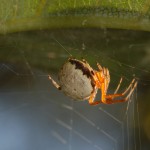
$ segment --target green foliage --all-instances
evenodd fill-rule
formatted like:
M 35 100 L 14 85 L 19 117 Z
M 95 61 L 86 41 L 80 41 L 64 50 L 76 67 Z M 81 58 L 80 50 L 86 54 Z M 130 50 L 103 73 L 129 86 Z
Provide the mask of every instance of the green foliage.
M 150 1 L 146 0 L 122 0 L 124 1 L 116 0 L 84 0 L 42 0 L 1 0 L 0 11 L 0 33 L 6 33 L 33 30 L 43 29 L 60 28 L 77 27 L 81 28 L 90 27 L 106 28 L 129 29 L 141 30 L 150 31 L 150 12 L 149 14 Z

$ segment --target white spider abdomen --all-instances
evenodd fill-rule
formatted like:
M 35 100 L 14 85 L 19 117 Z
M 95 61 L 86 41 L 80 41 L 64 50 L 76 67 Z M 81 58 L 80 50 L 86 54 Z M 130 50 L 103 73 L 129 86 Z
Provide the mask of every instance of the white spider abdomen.
M 83 100 L 88 99 L 92 92 L 94 91 L 95 87 L 95 86 L 90 66 L 87 64 L 82 62 L 75 59 L 71 59 L 66 63 L 65 63 L 59 73 L 59 79 L 61 90 L 67 95 L 74 99 L 79 100 Z

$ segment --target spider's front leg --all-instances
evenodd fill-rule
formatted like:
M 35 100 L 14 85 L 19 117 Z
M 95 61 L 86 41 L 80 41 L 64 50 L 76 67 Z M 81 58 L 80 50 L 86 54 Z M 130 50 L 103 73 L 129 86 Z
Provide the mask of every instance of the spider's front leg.
M 96 105 L 100 103 L 107 103 L 105 98 L 106 92 L 107 94 L 107 90 L 109 83 L 110 80 L 109 75 L 109 71 L 107 69 L 103 68 L 98 64 L 97 64 L 99 69 L 103 69 L 99 71 L 101 72 L 95 72 L 96 74 L 96 79 L 95 77 L 96 85 L 97 87 L 91 95 L 89 100 L 89 104 L 92 105 Z M 100 89 L 101 89 L 101 100 L 95 101 L 95 97 L 97 92 L 97 88 Z M 107 78 L 104 78 L 105 77 Z M 106 79 L 108 80 L 105 80 Z
M 97 93 L 97 89 L 95 89 L 93 93 L 90 95 L 89 102 L 90 105 L 96 105 L 102 102 L 100 101 L 95 101 L 95 97 Z
M 61 86 L 55 81 L 52 79 L 50 75 L 48 77 L 49 79 L 55 87 L 59 90 L 61 90 Z
M 112 94 L 106 95 L 106 102 L 107 100 L 108 104 L 112 104 L 117 103 L 124 102 L 128 100 L 129 100 L 129 99 L 131 95 L 135 89 L 137 85 L 137 82 L 134 78 L 128 87 L 123 93 L 117 94 Z M 114 99 L 118 97 L 119 97 L 122 99 Z M 128 91 L 128 93 L 125 97 L 125 95 Z

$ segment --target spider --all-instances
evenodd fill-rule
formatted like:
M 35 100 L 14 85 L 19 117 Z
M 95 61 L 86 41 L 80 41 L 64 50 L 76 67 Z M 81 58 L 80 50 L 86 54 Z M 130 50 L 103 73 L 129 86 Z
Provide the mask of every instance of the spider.
M 59 84 L 51 78 L 49 74 L 49 79 L 52 83 L 58 90 L 62 90 L 66 95 L 76 100 L 88 100 L 89 104 L 92 105 L 96 105 L 100 103 L 109 104 L 111 104 L 123 102 L 127 101 L 135 89 L 137 85 L 137 82 L 134 78 L 124 92 L 119 94 L 117 93 L 119 89 L 122 82 L 122 77 L 114 93 L 112 94 L 107 94 L 108 86 L 109 88 L 110 76 L 109 71 L 107 68 L 103 67 L 98 63 L 97 64 L 99 71 L 92 69 L 88 63 L 84 59 L 81 61 L 70 57 L 62 67 L 58 75 Z M 99 88 L 101 91 L 101 100 L 95 101 L 95 97 Z

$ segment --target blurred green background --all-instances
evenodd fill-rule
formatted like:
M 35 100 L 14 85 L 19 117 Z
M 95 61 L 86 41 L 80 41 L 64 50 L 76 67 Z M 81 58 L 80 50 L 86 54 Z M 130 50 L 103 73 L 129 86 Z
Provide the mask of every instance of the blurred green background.
M 39 150 L 54 149 L 83 149 L 122 150 L 148 150 L 150 146 L 150 133 L 149 129 L 150 123 L 150 98 L 149 94 L 150 90 L 150 14 L 150 2 L 147 0 L 137 0 L 133 1 L 129 0 L 124 1 L 116 0 L 101 1 L 97 0 L 92 1 L 90 0 L 63 0 L 26 0 L 0 0 L 0 81 L 0 113 L 1 117 L 0 122 L 0 141 L 1 149 L 22 149 L 26 150 L 35 149 Z M 138 86 L 134 94 L 131 98 L 131 102 L 114 105 L 89 106 L 87 102 L 74 102 L 57 90 L 49 83 L 48 78 L 49 72 L 57 81 L 57 74 L 62 65 L 69 56 L 63 47 L 69 51 L 74 57 L 80 59 L 84 58 L 89 62 L 94 69 L 96 69 L 96 61 L 109 69 L 111 76 L 111 83 L 108 92 L 112 94 L 119 81 L 120 77 L 124 78 L 121 91 L 129 84 L 133 77 L 136 77 L 138 81 Z M 55 41 L 60 41 L 61 45 Z

